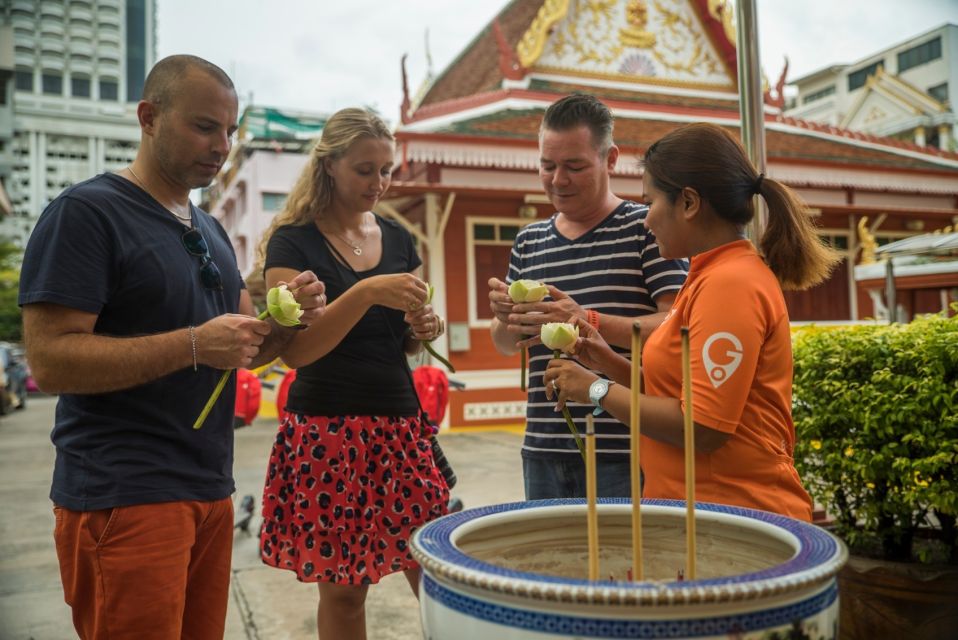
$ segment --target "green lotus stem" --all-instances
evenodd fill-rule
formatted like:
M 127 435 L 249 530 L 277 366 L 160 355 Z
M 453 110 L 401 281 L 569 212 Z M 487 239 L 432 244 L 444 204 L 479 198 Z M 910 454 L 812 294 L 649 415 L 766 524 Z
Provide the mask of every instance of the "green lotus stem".
M 200 429 L 203 425 L 206 418 L 219 397 L 228 380 L 230 375 L 236 370 L 234 368 L 224 371 L 202 411 L 194 423 L 193 428 L 195 430 Z
M 526 347 L 522 347 L 520 351 L 520 365 L 521 369 L 520 374 L 520 388 L 524 393 L 527 389 L 527 377 L 526 373 L 527 369 L 527 351 Z
M 438 337 L 431 340 L 423 340 L 422 343 L 426 351 L 434 358 L 443 364 L 450 373 L 455 373 L 455 369 L 451 363 L 444 357 L 434 350 L 431 344 Z M 427 282 L 427 298 L 424 304 L 430 304 L 435 292 L 435 287 L 431 284 Z
M 563 406 L 562 411 L 564 417 L 567 425 L 575 440 L 581 456 L 585 463 L 586 457 L 584 444 L 572 418 L 567 406 Z M 561 359 L 561 350 L 554 350 L 554 359 Z
M 444 365 L 450 373 L 455 373 L 455 369 L 451 363 L 445 358 L 441 355 L 435 351 L 431 344 L 432 341 L 423 341 L 423 345 L 425 349 L 432 357 L 436 359 Z
M 193 429 L 197 430 L 201 428 L 210 412 L 221 394 L 230 376 L 236 369 L 228 369 L 223 372 L 215 388 L 200 414 L 194 423 Z M 268 310 L 265 310 L 257 316 L 257 320 L 265 320 L 269 315 Z

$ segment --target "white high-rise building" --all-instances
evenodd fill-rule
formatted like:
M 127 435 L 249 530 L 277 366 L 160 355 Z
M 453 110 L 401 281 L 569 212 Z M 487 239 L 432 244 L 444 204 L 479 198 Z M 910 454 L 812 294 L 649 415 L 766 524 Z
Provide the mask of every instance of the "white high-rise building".
M 932 146 L 949 152 L 958 148 L 958 118 L 955 113 L 958 102 L 958 24 L 945 24 L 849 64 L 838 64 L 821 69 L 790 82 L 799 89 L 795 102 L 786 112 L 788 116 L 882 137 L 894 137 L 923 146 Z
M 155 61 L 155 0 L 0 0 L 0 40 L 0 68 L 12 38 L 12 97 L 7 95 L 8 104 L 0 104 L 0 176 L 12 206 L 12 213 L 0 221 L 0 235 L 24 244 L 43 208 L 67 186 L 97 174 L 127 165 L 135 156 L 140 134 L 135 112 L 147 72 Z M 12 134 L 3 132 L 3 107 L 12 107 Z

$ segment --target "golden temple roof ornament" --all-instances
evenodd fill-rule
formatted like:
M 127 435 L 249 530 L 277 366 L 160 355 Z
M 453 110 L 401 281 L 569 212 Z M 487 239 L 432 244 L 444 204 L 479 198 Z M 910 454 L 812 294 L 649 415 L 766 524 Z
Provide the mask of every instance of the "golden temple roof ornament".
M 736 32 L 736 28 L 734 20 L 734 8 L 730 0 L 708 0 L 708 11 L 710 16 L 721 23 L 728 41 L 734 45 L 737 41 Z
M 532 23 L 519 42 L 516 48 L 521 66 L 528 69 L 538 60 L 542 53 L 552 26 L 558 21 L 565 17 L 568 11 L 570 0 L 545 0 Z
M 645 30 L 648 22 L 648 6 L 646 0 L 629 0 L 626 9 L 626 20 L 630 26 L 621 29 L 619 35 L 620 41 L 623 45 L 638 48 L 652 48 L 656 42 L 656 35 Z

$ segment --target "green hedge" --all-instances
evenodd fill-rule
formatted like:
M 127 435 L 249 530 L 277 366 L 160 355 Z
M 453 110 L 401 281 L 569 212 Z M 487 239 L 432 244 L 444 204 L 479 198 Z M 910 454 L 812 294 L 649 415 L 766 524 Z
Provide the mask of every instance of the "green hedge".
M 893 560 L 958 561 L 955 521 L 958 503 L 958 318 L 938 315 L 919 318 L 909 324 L 867 325 L 837 328 L 804 328 L 795 335 L 794 416 L 797 434 L 796 463 L 808 490 L 835 520 L 835 530 L 853 550 Z
M 21 341 L 21 314 L 17 302 L 19 283 L 19 270 L 22 257 L 22 249 L 0 237 L 0 340 L 6 341 L 17 342 Z

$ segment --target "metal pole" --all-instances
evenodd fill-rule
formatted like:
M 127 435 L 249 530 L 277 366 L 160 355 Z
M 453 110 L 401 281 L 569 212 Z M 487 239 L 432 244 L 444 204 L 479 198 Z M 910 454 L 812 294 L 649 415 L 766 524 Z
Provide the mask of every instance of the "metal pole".
M 756 0 L 736 0 L 736 32 L 738 85 L 740 98 L 741 132 L 742 141 L 750 160 L 760 173 L 766 173 L 766 160 L 764 126 L 764 106 L 759 49 Z M 763 198 L 756 196 L 755 201 L 756 214 L 747 231 L 748 237 L 757 245 L 762 236 L 767 225 L 768 212 Z
M 886 304 L 888 311 L 888 316 L 889 324 L 893 324 L 898 321 L 897 306 L 897 293 L 895 281 L 893 261 L 890 255 L 886 260 L 885 286 Z

